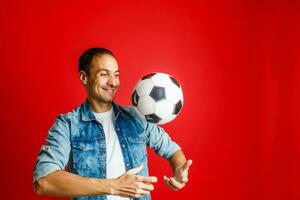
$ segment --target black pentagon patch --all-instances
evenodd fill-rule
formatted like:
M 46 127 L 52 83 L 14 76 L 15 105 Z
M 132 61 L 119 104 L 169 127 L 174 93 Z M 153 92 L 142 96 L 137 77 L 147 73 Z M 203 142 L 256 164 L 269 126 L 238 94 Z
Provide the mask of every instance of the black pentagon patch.
M 148 122 L 157 123 L 161 120 L 161 118 L 157 116 L 157 115 L 153 113 L 154 114 L 145 115 L 145 117 Z
M 181 109 L 182 107 L 182 101 L 180 100 L 175 104 L 173 113 L 171 114 L 177 115 Z
M 144 76 L 143 76 L 141 80 L 148 79 L 149 79 L 157 73 L 151 73 L 149 74 L 148 74 Z
M 137 106 L 139 100 L 139 96 L 136 91 L 135 89 L 131 96 L 132 104 L 133 106 Z
M 180 88 L 180 85 L 178 81 L 173 77 L 169 76 L 169 77 L 174 84 L 179 88 Z
M 150 94 L 151 97 L 157 102 L 157 101 L 162 100 L 166 98 L 165 92 L 165 88 L 163 87 L 158 86 L 154 86 L 151 91 Z

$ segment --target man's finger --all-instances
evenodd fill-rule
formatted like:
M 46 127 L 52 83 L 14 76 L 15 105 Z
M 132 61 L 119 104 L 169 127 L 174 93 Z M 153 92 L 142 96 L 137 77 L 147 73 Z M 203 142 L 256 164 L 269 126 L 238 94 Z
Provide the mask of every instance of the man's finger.
M 144 176 L 137 176 L 139 182 L 140 181 L 148 184 L 157 182 L 157 177 L 153 176 L 146 177 Z
M 183 170 L 188 170 L 189 168 L 192 164 L 192 160 L 187 160 L 182 167 Z
M 151 184 L 145 184 L 143 183 L 139 185 L 139 188 L 146 191 L 150 191 L 149 192 L 154 190 L 154 186 Z
M 188 178 L 186 177 L 184 178 L 182 178 L 182 182 L 185 183 L 189 182 L 188 181 Z
M 181 183 L 177 181 L 172 177 L 171 176 L 170 181 L 171 185 L 178 189 L 180 189 L 184 187 L 185 185 L 185 183 Z
M 145 195 L 150 194 L 151 190 L 151 186 L 149 187 L 150 186 L 145 186 L 143 185 L 147 185 L 142 183 L 136 188 L 130 187 L 123 187 L 121 190 L 122 194 L 121 192 L 120 196 L 125 197 L 131 197 L 136 198 L 141 197 Z M 155 188 L 152 185 L 153 189 Z
M 143 165 L 141 165 L 139 166 L 134 168 L 127 171 L 126 173 L 129 174 L 135 174 L 141 171 L 143 167 Z
M 119 196 L 126 197 L 130 197 L 137 198 L 141 197 L 150 193 L 150 191 L 148 191 L 140 189 L 135 189 L 137 190 L 132 191 L 134 190 L 126 190 L 122 191 L 125 193 L 122 195 Z
M 150 190 L 141 189 L 137 189 L 136 192 L 136 194 L 146 195 L 150 193 Z
M 168 177 L 164 176 L 164 181 L 167 186 L 171 189 L 176 191 L 179 189 L 175 188 L 172 184 L 171 186 L 170 179 Z
M 175 191 L 178 191 L 178 189 L 177 189 L 173 186 L 171 185 L 170 181 L 165 180 L 165 184 L 171 189 Z

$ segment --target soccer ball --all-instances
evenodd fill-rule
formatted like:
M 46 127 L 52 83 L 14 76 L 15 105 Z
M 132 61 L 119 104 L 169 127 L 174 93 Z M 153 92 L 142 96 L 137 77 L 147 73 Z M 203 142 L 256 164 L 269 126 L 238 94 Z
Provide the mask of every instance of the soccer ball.
M 165 124 L 171 121 L 176 118 L 180 111 L 183 105 L 183 93 L 180 85 L 177 80 L 173 77 L 167 74 L 163 73 L 151 73 L 141 78 L 137 83 L 131 95 L 132 105 L 135 106 L 143 118 L 149 122 L 155 123 L 159 125 Z

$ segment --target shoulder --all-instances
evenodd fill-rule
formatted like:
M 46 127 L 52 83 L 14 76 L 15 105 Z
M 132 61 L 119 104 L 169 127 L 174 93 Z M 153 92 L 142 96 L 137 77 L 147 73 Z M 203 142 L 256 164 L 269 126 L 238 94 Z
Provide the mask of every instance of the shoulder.
M 144 119 L 142 115 L 139 112 L 136 107 L 132 106 L 122 106 L 118 105 L 119 109 L 121 113 L 122 118 L 126 120 L 126 121 L 128 120 L 136 125 L 140 127 L 144 130 L 147 123 Z
M 81 116 L 82 105 L 80 105 L 78 106 L 71 111 L 66 113 L 62 113 L 60 114 L 56 117 L 56 121 L 58 121 L 64 123 L 70 124 L 71 123 L 76 123 L 80 120 Z
M 136 107 L 132 106 L 120 106 L 120 108 L 123 112 L 136 118 L 140 120 L 142 120 L 143 117 L 142 116 L 139 112 Z
M 124 105 L 120 106 L 122 105 L 117 105 L 119 110 L 123 116 L 127 117 L 131 117 L 135 119 L 140 121 L 143 120 L 143 117 L 137 109 L 136 107 L 130 105 L 122 106 Z
M 55 136 L 59 135 L 64 137 L 69 138 L 71 137 L 71 133 L 75 131 L 77 126 L 78 127 L 79 127 L 81 118 L 81 110 L 82 105 L 79 105 L 71 111 L 67 113 L 62 113 L 57 115 L 49 131 L 49 135 L 54 136 Z

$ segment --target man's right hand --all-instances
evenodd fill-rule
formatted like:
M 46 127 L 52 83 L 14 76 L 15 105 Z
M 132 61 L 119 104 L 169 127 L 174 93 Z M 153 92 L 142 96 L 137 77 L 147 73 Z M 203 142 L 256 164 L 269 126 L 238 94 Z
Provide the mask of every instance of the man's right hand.
M 112 182 L 112 187 L 111 194 L 120 196 L 125 197 L 138 198 L 148 194 L 155 189 L 152 183 L 158 182 L 157 181 L 157 177 L 152 176 L 146 177 L 138 175 L 134 175 L 143 169 L 143 165 L 141 165 L 137 167 L 129 170 L 121 176 L 116 179 Z

